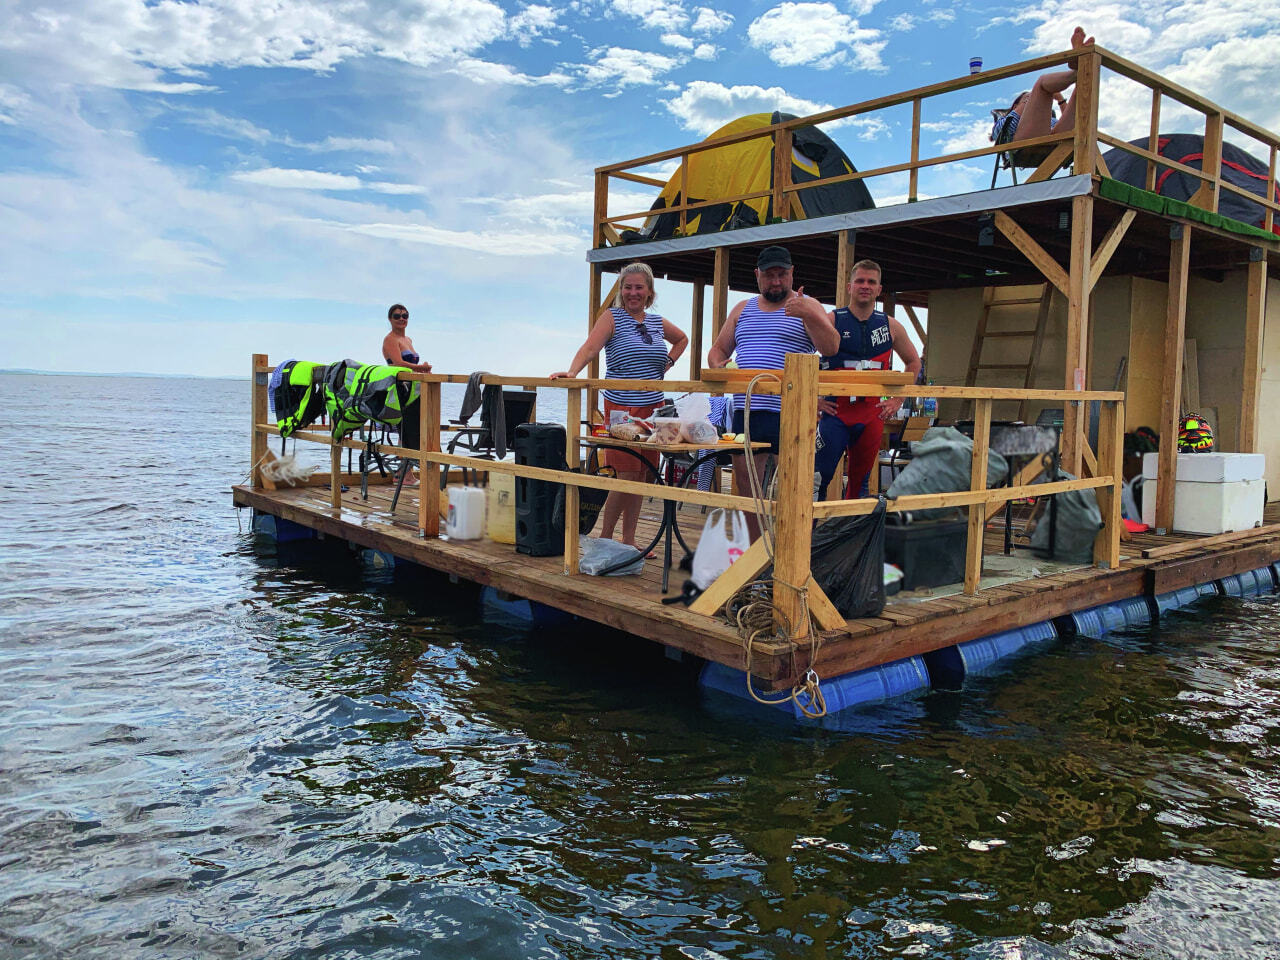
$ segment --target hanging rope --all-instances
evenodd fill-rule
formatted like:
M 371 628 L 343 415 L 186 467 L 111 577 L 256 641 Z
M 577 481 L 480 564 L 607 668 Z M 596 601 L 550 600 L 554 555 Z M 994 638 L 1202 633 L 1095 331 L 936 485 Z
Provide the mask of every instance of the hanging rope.
M 754 580 L 741 587 L 725 604 L 725 615 L 735 625 L 744 645 L 744 667 L 747 689 L 751 697 L 761 704 L 776 706 L 792 701 L 804 717 L 815 719 L 825 716 L 827 709 L 818 674 L 812 668 L 821 645 L 821 637 L 809 608 L 807 586 L 797 586 L 777 579 L 775 565 L 775 577 L 768 580 Z M 785 615 L 773 602 L 774 582 L 781 584 L 798 595 L 806 634 L 792 644 L 790 655 L 792 676 L 799 672 L 796 650 L 800 642 L 807 638 L 809 642 L 809 666 L 802 681 L 796 684 L 787 695 L 775 698 L 762 697 L 753 687 L 751 671 L 755 642 L 770 639 L 790 640 L 793 626 Z M 769 501 L 776 501 L 777 475 L 776 469 L 767 490 L 763 489 L 756 467 L 750 434 L 750 408 L 753 389 L 760 380 L 771 379 L 781 385 L 781 378 L 772 373 L 759 373 L 749 381 L 744 398 L 744 449 L 750 491 L 770 564 L 775 562 L 775 518 Z

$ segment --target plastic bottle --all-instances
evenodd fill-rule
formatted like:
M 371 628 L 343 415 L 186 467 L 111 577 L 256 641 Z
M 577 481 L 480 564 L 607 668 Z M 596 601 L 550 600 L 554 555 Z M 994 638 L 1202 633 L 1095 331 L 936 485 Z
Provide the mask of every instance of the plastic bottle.
M 922 411 L 921 415 L 932 419 L 936 419 L 938 412 L 938 402 L 936 397 L 924 397 L 922 400 Z M 933 386 L 933 380 L 929 379 L 928 386 Z

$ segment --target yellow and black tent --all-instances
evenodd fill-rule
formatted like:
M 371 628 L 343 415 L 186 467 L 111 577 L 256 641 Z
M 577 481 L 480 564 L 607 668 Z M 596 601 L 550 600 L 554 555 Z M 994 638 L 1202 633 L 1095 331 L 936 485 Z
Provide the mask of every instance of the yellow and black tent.
M 873 208 L 875 204 L 861 179 L 816 187 L 791 194 L 787 211 L 774 212 L 770 196 L 746 200 L 729 200 L 686 213 L 685 235 L 701 234 L 774 222 L 777 218 L 802 219 Z M 688 160 L 687 180 L 690 202 L 714 201 L 772 189 L 775 136 L 746 140 L 691 154 Z M 844 151 L 816 127 L 799 127 L 792 130 L 791 182 L 796 184 L 856 171 Z M 675 237 L 679 226 L 679 213 L 656 213 L 681 203 L 679 171 L 671 177 L 651 208 L 655 213 L 646 219 L 643 229 L 622 232 L 623 243 Z M 711 140 L 793 119 L 792 115 L 777 112 L 748 115 L 726 124 L 706 138 Z

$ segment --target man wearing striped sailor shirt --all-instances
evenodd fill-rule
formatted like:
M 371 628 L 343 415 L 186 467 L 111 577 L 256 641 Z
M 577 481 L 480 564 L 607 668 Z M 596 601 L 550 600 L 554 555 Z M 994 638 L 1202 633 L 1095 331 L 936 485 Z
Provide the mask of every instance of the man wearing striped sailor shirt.
M 739 368 L 782 369 L 786 353 L 811 353 L 834 354 L 840 347 L 840 336 L 824 310 L 810 308 L 802 289 L 793 290 L 793 264 L 788 249 L 770 245 L 759 253 L 755 274 L 760 294 L 736 304 L 708 353 L 708 365 L 713 368 L 726 367 L 732 357 Z M 781 402 L 778 395 L 752 395 L 749 427 L 752 441 L 770 443 L 770 451 L 776 453 L 778 448 Z M 744 394 L 733 395 L 732 428 L 736 434 L 744 431 Z M 746 460 L 744 455 L 734 455 L 733 468 L 737 490 L 747 490 Z M 767 454 L 755 454 L 756 472 L 762 477 Z M 759 534 L 757 519 L 750 514 L 747 519 L 752 540 Z

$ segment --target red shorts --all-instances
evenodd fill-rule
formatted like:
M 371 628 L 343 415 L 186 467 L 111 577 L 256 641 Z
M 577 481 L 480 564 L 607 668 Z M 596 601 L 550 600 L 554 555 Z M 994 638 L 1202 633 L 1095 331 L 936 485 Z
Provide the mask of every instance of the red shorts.
M 626 451 L 601 448 L 600 453 L 601 464 L 613 467 L 619 474 L 643 474 L 643 481 L 649 481 L 659 468 L 659 455 L 656 451 L 631 453 Z M 650 419 L 658 408 L 659 404 L 644 406 L 628 406 L 614 403 L 602 397 L 604 405 L 604 425 L 608 425 L 610 421 L 610 413 L 614 411 L 623 411 L 639 419 Z M 650 473 L 636 458 L 641 457 L 652 466 L 654 473 Z

